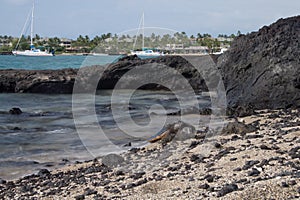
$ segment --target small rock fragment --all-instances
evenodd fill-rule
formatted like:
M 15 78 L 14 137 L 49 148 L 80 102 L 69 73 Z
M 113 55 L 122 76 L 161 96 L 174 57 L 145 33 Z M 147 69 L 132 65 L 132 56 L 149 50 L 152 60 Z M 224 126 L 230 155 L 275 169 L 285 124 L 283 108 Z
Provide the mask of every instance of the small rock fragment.
M 221 197 L 226 195 L 227 194 L 232 192 L 238 190 L 238 186 L 235 184 L 226 184 L 219 192 L 218 190 L 217 197 Z

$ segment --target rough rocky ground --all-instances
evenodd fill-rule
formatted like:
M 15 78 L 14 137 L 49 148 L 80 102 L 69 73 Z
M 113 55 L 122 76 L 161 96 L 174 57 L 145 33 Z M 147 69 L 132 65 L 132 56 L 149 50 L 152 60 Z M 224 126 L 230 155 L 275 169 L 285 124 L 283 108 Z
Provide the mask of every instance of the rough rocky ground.
M 38 174 L 25 177 L 15 181 L 0 180 L 0 199 L 7 199 L 300 199 L 300 110 L 262 110 L 251 116 L 234 119 L 229 119 L 230 123 L 224 128 L 221 135 L 205 138 L 208 132 L 207 127 L 200 128 L 194 138 L 182 142 L 174 141 L 165 145 L 154 143 L 142 148 L 133 148 L 129 152 L 118 155 L 112 154 L 95 160 L 69 166 L 55 171 L 41 170 Z

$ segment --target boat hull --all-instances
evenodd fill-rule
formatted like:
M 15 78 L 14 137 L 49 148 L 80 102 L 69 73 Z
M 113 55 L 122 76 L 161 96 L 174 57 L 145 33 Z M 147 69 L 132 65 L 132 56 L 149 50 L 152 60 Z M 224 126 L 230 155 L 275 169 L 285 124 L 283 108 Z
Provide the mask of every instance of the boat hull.
M 155 52 L 151 50 L 147 50 L 145 51 L 131 51 L 131 55 L 136 55 L 140 57 L 154 57 L 163 56 L 164 54 L 160 52 Z
M 54 54 L 43 51 L 34 51 L 28 50 L 26 51 L 15 51 L 11 52 L 14 54 L 12 55 L 19 56 L 24 56 L 39 57 L 45 57 L 54 56 L 52 55 Z

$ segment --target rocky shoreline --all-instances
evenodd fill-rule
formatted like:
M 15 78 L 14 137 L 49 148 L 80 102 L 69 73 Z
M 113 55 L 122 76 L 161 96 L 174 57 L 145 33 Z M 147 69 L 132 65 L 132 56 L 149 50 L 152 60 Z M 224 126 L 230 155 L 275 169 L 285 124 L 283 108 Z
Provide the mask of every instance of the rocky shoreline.
M 300 104 L 300 68 L 299 29 L 300 16 L 285 19 L 281 19 L 269 26 L 265 26 L 258 31 L 245 35 L 241 35 L 234 40 L 229 51 L 220 56 L 198 56 L 198 62 L 201 67 L 201 72 L 199 73 L 192 64 L 183 57 L 179 56 L 167 56 L 140 60 L 138 57 L 126 57 L 105 67 L 101 66 L 97 66 L 87 67 L 80 69 L 81 74 L 77 77 L 78 69 L 44 70 L 0 70 L 0 93 L 25 93 L 70 94 L 73 92 L 73 87 L 76 79 L 83 87 L 82 92 L 90 91 L 90 89 L 114 89 L 116 84 L 124 74 L 130 71 L 137 66 L 144 66 L 150 71 L 160 65 L 165 65 L 175 71 L 174 74 L 160 70 L 156 70 L 152 77 L 159 77 L 157 81 L 162 83 L 176 80 L 170 78 L 177 73 L 182 75 L 196 92 L 208 91 L 208 82 L 207 77 L 214 76 L 214 71 L 209 68 L 207 60 L 215 64 L 222 78 L 223 83 L 226 90 L 226 96 L 229 108 L 237 108 L 238 106 L 251 107 L 254 109 L 297 108 Z M 122 85 L 120 89 L 130 89 L 135 87 L 129 83 L 137 81 L 142 82 L 149 78 L 146 74 L 141 73 L 135 76 L 127 77 L 127 84 Z M 157 84 L 146 84 L 141 89 L 157 90 L 166 89 L 164 86 Z M 96 82 L 90 83 L 91 80 Z
M 76 80 L 84 88 L 81 92 L 89 92 L 91 88 L 99 90 L 104 89 L 114 89 L 115 85 L 124 74 L 137 66 L 145 66 L 149 70 L 157 68 L 158 65 L 166 65 L 183 75 L 188 81 L 193 89 L 200 92 L 208 90 L 202 77 L 187 60 L 180 56 L 166 56 L 157 58 L 141 59 L 136 56 L 129 56 L 121 59 L 118 62 L 110 64 L 106 66 L 96 66 L 84 67 L 80 69 L 80 75 L 78 69 L 43 70 L 13 70 L 15 69 L 0 70 L 0 93 L 30 93 L 53 94 L 72 94 L 74 85 Z M 140 89 L 157 90 L 165 90 L 166 88 L 160 85 L 154 84 L 148 84 Z M 138 74 L 138 76 L 128 78 L 128 84 L 131 81 L 138 81 L 143 82 L 148 77 L 144 74 Z M 157 71 L 152 76 L 160 78 L 157 81 L 163 82 L 166 76 L 172 77 L 172 74 L 161 75 L 161 71 Z M 200 62 L 208 59 L 213 60 L 210 56 L 204 56 L 199 58 Z M 121 89 L 131 89 L 135 85 L 123 85 Z
M 253 33 L 239 36 L 233 43 L 231 49 L 216 60 L 224 82 L 228 103 L 229 122 L 219 135 L 214 135 L 208 127 L 197 128 L 195 135 L 182 141 L 173 140 L 173 135 L 170 140 L 162 140 L 141 148 L 134 148 L 120 155 L 112 154 L 90 161 L 75 164 L 50 172 L 46 169 L 41 170 L 38 174 L 32 175 L 13 181 L 0 180 L 0 199 L 151 199 L 286 199 L 300 199 L 300 109 L 300 56 L 299 42 L 300 22 L 300 16 L 280 20 Z M 77 70 L 67 69 L 63 70 L 29 71 L 0 70 L 0 92 L 49 93 L 72 93 Z M 177 70 L 187 78 L 192 87 L 199 92 L 207 90 L 207 86 L 201 75 L 195 71 L 187 61 L 180 57 L 166 57 L 145 60 L 141 60 L 134 57 L 128 57 L 109 66 L 104 72 L 102 68 L 95 66 L 83 70 L 83 75 L 95 74 L 96 80 L 98 72 L 103 74 L 97 89 L 112 89 L 121 76 L 136 66 L 156 62 L 165 64 Z M 165 89 L 159 85 L 149 85 L 142 89 Z M 93 87 L 85 84 L 87 92 Z M 85 83 L 86 79 L 82 76 L 81 82 Z M 124 88 L 132 86 L 124 84 Z M 130 77 L 136 79 L 141 77 Z
M 255 115 L 241 118 L 231 118 L 221 134 L 213 137 L 207 137 L 207 127 L 197 130 L 195 137 L 184 141 L 178 141 L 174 140 L 166 144 L 159 142 L 148 145 L 142 148 L 134 148 L 120 155 L 112 154 L 90 161 L 75 164 L 50 172 L 44 169 L 35 175 L 28 176 L 15 181 L 0 180 L 0 199 L 7 199 L 129 199 L 197 199 L 201 198 L 220 199 L 294 199 L 300 198 L 300 114 L 299 110 L 258 110 Z

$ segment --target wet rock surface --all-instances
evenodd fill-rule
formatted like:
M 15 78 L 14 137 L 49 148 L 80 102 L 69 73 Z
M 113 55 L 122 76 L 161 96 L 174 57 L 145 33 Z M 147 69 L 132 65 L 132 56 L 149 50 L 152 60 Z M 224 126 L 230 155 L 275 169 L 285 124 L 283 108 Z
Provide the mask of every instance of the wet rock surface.
M 72 93 L 74 81 L 75 79 L 77 70 L 73 69 L 51 70 L 18 70 L 9 69 L 5 70 L 0 70 L 0 92 L 2 93 L 6 92 L 7 93 L 37 93 L 58 94 L 68 94 Z
M 15 115 L 19 115 L 23 113 L 21 109 L 17 107 L 13 107 L 15 108 L 11 108 L 9 111 L 9 114 Z

